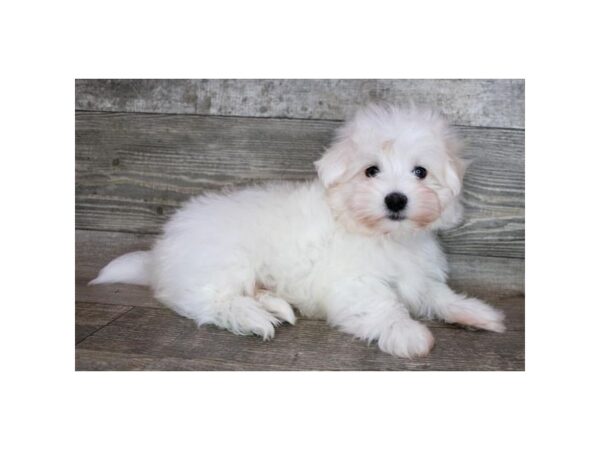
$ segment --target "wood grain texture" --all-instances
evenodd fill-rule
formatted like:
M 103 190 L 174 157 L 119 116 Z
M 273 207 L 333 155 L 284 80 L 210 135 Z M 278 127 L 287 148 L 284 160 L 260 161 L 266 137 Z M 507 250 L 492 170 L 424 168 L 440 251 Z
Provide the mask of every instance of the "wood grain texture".
M 76 228 L 149 233 L 157 233 L 166 219 L 183 201 L 196 194 L 225 187 L 270 180 L 305 180 L 314 177 L 313 162 L 329 142 L 337 123 L 322 121 L 149 114 L 78 112 L 76 118 Z M 448 252 L 457 254 L 524 258 L 524 135 L 523 131 L 464 127 L 458 127 L 466 142 L 466 156 L 474 159 L 465 180 L 466 221 L 461 227 L 443 234 L 443 243 Z
M 522 330 L 510 330 L 502 334 L 445 327 L 432 329 L 437 343 L 429 356 L 410 360 L 398 358 L 380 352 L 375 345 L 369 346 L 327 326 L 323 321 L 301 320 L 294 326 L 278 327 L 275 339 L 265 342 L 256 337 L 235 335 L 211 326 L 197 327 L 192 321 L 178 316 L 169 310 L 154 308 L 135 307 L 78 344 L 76 352 L 76 370 L 524 370 L 524 334 Z
M 75 311 L 76 321 L 75 337 L 76 343 L 80 342 L 87 337 L 110 322 L 131 309 L 131 307 L 127 306 L 111 305 L 95 303 L 77 303 Z
M 87 286 L 88 282 L 97 276 L 100 269 L 114 258 L 128 252 L 139 250 L 146 250 L 150 248 L 155 236 L 140 234 L 83 230 L 76 230 L 76 298 L 78 302 L 90 302 L 137 306 L 161 307 L 159 303 L 153 299 L 149 288 L 119 284 L 107 285 Z M 519 259 L 454 255 L 449 255 L 450 273 L 450 285 L 458 291 L 492 301 L 500 301 L 506 297 L 522 296 L 524 292 L 524 261 Z
M 509 128 L 524 128 L 524 80 L 76 80 L 76 108 L 80 110 L 190 114 L 342 120 L 359 106 L 371 101 L 384 101 L 405 104 L 413 100 L 416 104 L 432 106 L 444 113 L 453 123 L 464 125 Z

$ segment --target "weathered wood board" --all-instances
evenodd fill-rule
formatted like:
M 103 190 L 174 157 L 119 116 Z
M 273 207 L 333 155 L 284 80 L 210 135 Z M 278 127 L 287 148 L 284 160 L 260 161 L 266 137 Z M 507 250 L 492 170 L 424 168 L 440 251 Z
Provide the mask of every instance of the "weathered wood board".
M 412 102 L 433 107 L 445 114 L 454 124 L 476 126 L 510 128 L 524 128 L 524 80 L 368 80 L 331 79 L 327 80 L 76 80 L 76 109 L 83 110 L 214 115 L 343 120 L 359 106 L 372 101 L 384 101 L 403 104 Z
M 431 328 L 437 342 L 431 354 L 425 358 L 403 359 L 383 353 L 374 345 L 369 346 L 329 327 L 324 321 L 300 320 L 295 326 L 285 325 L 279 327 L 273 340 L 266 342 L 257 337 L 237 336 L 211 326 L 198 327 L 190 320 L 181 317 L 166 309 L 135 307 L 100 329 L 78 344 L 76 352 L 76 369 L 81 370 L 524 370 L 524 336 L 522 330 L 509 330 L 502 334 L 468 330 L 447 326 Z
M 93 333 L 110 322 L 131 309 L 131 307 L 127 306 L 114 305 L 97 303 L 77 303 L 76 310 L 76 319 L 75 340 L 77 344 Z
M 178 115 L 78 112 L 76 118 L 76 228 L 149 233 L 158 233 L 165 220 L 183 201 L 196 194 L 225 187 L 270 180 L 305 180 L 315 177 L 313 164 L 330 140 L 337 123 L 307 120 L 264 119 Z M 522 258 L 524 253 L 524 133 L 519 130 L 488 129 L 467 127 L 458 127 L 466 142 L 465 156 L 474 160 L 465 179 L 466 220 L 461 227 L 443 234 L 443 242 L 448 253 Z

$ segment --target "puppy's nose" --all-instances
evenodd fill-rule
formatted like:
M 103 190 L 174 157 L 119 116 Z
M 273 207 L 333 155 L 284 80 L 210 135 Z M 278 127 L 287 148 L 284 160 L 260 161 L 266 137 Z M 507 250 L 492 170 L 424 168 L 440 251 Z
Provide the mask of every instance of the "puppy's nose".
M 408 199 L 403 193 L 394 192 L 387 195 L 384 200 L 386 205 L 389 210 L 393 212 L 397 212 L 403 210 L 406 206 Z

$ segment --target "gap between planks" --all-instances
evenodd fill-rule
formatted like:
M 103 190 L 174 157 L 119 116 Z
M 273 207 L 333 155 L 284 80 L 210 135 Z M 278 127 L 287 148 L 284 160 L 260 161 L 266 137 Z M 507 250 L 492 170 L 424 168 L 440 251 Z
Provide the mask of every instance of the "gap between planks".
M 120 115 L 129 114 L 145 115 L 180 116 L 220 118 L 249 119 L 257 119 L 289 121 L 306 121 L 332 123 L 338 125 L 344 124 L 345 120 L 339 119 L 319 119 L 299 117 L 273 116 L 262 116 L 240 115 L 228 114 L 230 115 L 218 114 L 186 113 L 168 112 L 147 112 L 115 111 L 109 111 L 98 109 L 84 109 L 76 108 L 75 113 L 95 113 Z M 513 131 L 524 132 L 526 128 L 516 127 L 489 126 L 461 124 L 459 123 L 453 123 L 452 126 L 466 128 L 471 128 L 483 130 Z

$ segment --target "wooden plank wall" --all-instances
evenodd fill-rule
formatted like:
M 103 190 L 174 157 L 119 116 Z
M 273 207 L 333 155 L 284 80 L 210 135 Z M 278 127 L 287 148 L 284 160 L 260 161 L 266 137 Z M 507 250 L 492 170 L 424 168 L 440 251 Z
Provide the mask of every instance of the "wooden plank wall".
M 466 220 L 462 226 L 443 235 L 443 241 L 448 253 L 523 259 L 524 255 L 524 84 L 522 80 L 140 80 L 97 81 L 80 79 L 76 84 L 76 224 L 78 229 L 148 233 L 157 233 L 167 217 L 189 196 L 208 190 L 270 179 L 302 180 L 314 176 L 313 162 L 328 144 L 340 120 L 365 101 L 379 99 L 405 102 L 409 99 L 441 109 L 457 127 L 466 142 L 466 155 L 474 160 L 465 180 Z
M 326 121 L 128 113 L 78 112 L 76 117 L 77 143 L 77 226 L 81 229 L 158 233 L 166 217 L 191 195 L 227 186 L 274 179 L 303 180 L 314 176 L 313 164 L 329 141 L 339 123 Z M 523 131 L 472 127 L 457 127 L 467 143 L 466 156 L 474 160 L 465 181 L 464 197 L 467 210 L 465 223 L 458 229 L 445 233 L 444 242 L 449 252 L 488 256 L 523 257 L 524 204 Z

